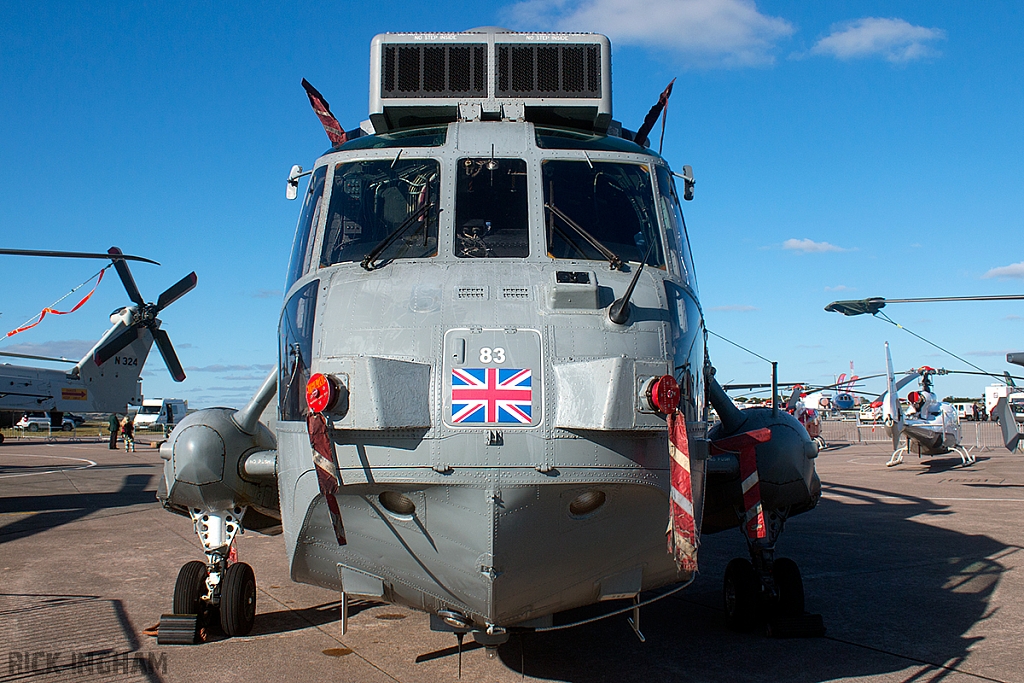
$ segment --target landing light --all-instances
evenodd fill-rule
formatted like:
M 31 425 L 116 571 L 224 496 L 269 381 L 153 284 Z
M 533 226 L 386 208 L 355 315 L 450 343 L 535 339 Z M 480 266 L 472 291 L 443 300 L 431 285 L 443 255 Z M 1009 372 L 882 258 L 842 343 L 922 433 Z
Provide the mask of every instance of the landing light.
M 603 491 L 595 490 L 582 493 L 569 504 L 569 513 L 576 517 L 581 517 L 589 514 L 595 511 L 605 503 L 606 499 L 606 495 Z
M 400 493 L 393 491 L 386 491 L 377 496 L 381 505 L 390 512 L 396 515 L 410 517 L 415 513 L 416 509 L 415 503 L 408 497 Z
M 456 629 L 466 629 L 469 627 L 470 623 L 469 619 L 464 615 L 454 610 L 442 609 L 443 610 L 438 610 L 437 615 L 448 625 Z

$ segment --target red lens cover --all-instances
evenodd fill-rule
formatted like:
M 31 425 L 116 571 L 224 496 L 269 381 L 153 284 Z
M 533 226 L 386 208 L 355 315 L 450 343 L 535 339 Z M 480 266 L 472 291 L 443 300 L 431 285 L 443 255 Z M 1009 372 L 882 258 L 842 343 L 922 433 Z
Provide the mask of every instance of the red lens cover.
M 678 407 L 680 399 L 680 391 L 679 386 L 675 379 L 672 375 L 664 375 L 654 382 L 651 388 L 651 400 L 658 411 L 666 415 L 674 413 Z
M 337 396 L 337 392 L 334 385 L 326 375 L 319 373 L 312 375 L 307 383 L 306 392 L 306 396 L 307 404 L 312 412 L 319 413 L 329 409 L 333 404 Z

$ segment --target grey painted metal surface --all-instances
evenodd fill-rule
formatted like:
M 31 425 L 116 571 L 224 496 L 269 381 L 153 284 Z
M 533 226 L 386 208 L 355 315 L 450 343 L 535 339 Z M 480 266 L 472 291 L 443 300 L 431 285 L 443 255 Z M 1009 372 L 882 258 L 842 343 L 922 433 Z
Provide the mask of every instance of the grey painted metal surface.
M 285 534 L 294 579 L 349 591 L 337 567 L 378 578 L 388 599 L 431 611 L 446 607 L 460 609 L 484 624 L 512 625 L 601 599 L 602 588 L 634 576 L 637 591 L 683 580 L 665 550 L 668 451 L 664 417 L 641 409 L 637 388 L 643 380 L 688 364 L 691 388 L 702 384 L 703 348 L 701 317 L 693 293 L 670 312 L 664 281 L 690 292 L 676 240 L 664 239 L 672 266 L 645 269 L 632 300 L 635 313 L 629 324 L 616 327 L 596 305 L 599 292 L 606 305 L 622 294 L 633 273 L 613 271 L 594 261 L 556 260 L 547 255 L 540 169 L 546 159 L 642 164 L 651 175 L 663 161 L 652 154 L 539 149 L 531 122 L 462 122 L 449 124 L 444 147 L 402 150 L 402 159 L 428 156 L 440 162 L 442 202 L 438 256 L 420 260 L 398 259 L 369 273 L 353 262 L 318 268 L 312 263 L 323 249 L 326 213 L 318 227 L 307 271 L 289 290 L 292 297 L 312 281 L 319 281 L 310 370 L 342 377 L 348 388 L 348 412 L 332 416 L 334 445 L 343 484 L 338 499 L 350 544 L 338 547 L 316 481 L 304 422 L 279 422 L 279 469 Z M 454 187 L 459 162 L 471 155 L 524 158 L 528 167 L 530 256 L 517 259 L 461 259 L 454 255 Z M 532 370 L 531 412 L 527 423 L 469 425 L 453 421 L 452 370 L 502 366 Z M 327 187 L 337 164 L 396 157 L 396 149 L 330 153 L 317 163 L 327 167 Z M 592 276 L 589 296 L 567 296 L 555 276 L 558 271 L 586 271 Z M 415 515 L 402 519 L 381 506 L 378 495 L 387 490 L 401 491 L 417 505 Z M 567 511 L 570 501 L 592 489 L 606 494 L 606 503 L 593 514 L 577 519 Z M 703 417 L 703 392 L 693 392 L 689 410 L 694 420 Z

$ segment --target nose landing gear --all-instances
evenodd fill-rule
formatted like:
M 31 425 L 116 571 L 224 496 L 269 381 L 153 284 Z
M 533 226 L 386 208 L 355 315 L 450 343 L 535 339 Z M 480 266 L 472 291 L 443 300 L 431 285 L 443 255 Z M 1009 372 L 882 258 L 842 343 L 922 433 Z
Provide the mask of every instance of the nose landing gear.
M 237 507 L 229 511 L 190 511 L 197 532 L 206 552 L 207 562 L 191 561 L 184 564 L 179 571 L 173 595 L 173 613 L 161 617 L 158 636 L 159 644 L 193 644 L 205 641 L 209 627 L 218 623 L 222 632 L 229 637 L 248 635 L 254 626 L 256 610 L 256 583 L 252 567 L 245 563 L 235 562 L 232 543 L 236 534 L 242 530 L 240 520 L 245 510 Z
M 806 613 L 802 578 L 797 564 L 789 558 L 775 558 L 775 545 L 787 515 L 774 510 L 764 516 L 765 526 L 763 537 L 747 533 L 747 525 L 741 523 L 751 559 L 735 558 L 727 565 L 723 585 L 723 600 L 727 625 L 731 630 L 745 632 L 763 624 L 767 635 L 775 637 L 815 637 L 823 635 L 825 631 L 821 615 Z

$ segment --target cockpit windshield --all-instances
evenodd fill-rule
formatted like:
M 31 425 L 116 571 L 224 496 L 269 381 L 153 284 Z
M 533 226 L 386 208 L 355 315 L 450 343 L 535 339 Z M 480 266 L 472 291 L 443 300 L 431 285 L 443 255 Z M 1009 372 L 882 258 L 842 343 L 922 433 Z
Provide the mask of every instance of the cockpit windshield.
M 437 254 L 439 179 L 439 165 L 436 160 L 416 159 L 403 159 L 399 156 L 393 159 L 366 161 L 339 164 L 335 167 L 321 261 L 322 266 L 361 260 L 390 237 L 385 249 L 375 256 L 377 260 L 432 257 Z
M 548 252 L 553 258 L 614 261 L 608 252 L 625 262 L 641 262 L 645 256 L 647 265 L 662 268 L 666 265 L 658 226 L 651 175 L 647 166 L 639 164 L 604 162 L 587 160 L 549 160 L 544 162 L 542 176 L 545 206 L 545 228 Z
M 485 158 L 466 158 L 458 160 L 455 255 L 461 258 L 521 258 L 529 255 L 529 223 L 526 161 L 519 159 Z

